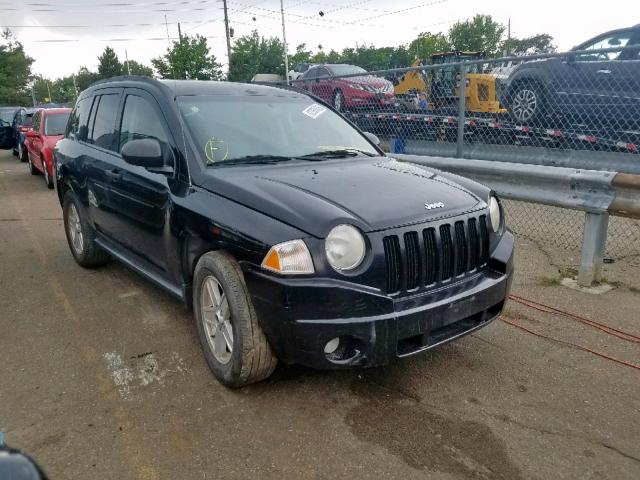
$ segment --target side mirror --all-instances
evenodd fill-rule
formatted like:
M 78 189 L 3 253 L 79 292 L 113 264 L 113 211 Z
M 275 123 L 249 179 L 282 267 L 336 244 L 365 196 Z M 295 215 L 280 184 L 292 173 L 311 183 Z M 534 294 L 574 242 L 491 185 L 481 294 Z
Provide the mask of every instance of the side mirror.
M 163 173 L 169 173 L 173 171 L 172 167 L 165 166 L 161 146 L 158 140 L 153 138 L 146 138 L 144 139 L 135 139 L 125 143 L 121 150 L 121 155 L 126 162 L 132 165 L 140 166 L 154 172 Z
M 380 145 L 380 140 L 375 134 L 368 132 L 363 132 L 367 139 L 375 145 L 378 146 Z
M 37 132 L 33 129 L 29 129 L 31 130 L 26 131 L 25 135 L 29 138 L 34 138 L 38 136 Z

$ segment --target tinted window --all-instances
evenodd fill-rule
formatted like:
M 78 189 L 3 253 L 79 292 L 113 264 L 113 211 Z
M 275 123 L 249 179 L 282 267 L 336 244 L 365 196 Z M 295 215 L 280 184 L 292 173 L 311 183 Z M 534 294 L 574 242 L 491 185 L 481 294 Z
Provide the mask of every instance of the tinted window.
M 33 116 L 33 129 L 37 131 L 39 131 L 40 125 L 41 111 L 37 111 Z
M 150 138 L 154 138 L 160 141 L 163 146 L 163 152 L 168 142 L 168 138 L 163 127 L 164 122 L 150 103 L 145 99 L 139 96 L 129 94 L 126 98 L 121 125 L 119 145 L 120 149 L 124 144 L 133 139 Z
M 608 35 L 604 37 L 600 37 L 590 43 L 583 45 L 578 49 L 582 50 L 595 50 L 621 47 L 621 49 L 628 44 L 632 36 L 632 32 L 623 32 L 613 35 Z M 607 61 L 619 59 L 622 49 L 621 51 L 602 52 L 590 54 L 578 55 L 575 60 L 582 61 Z
M 23 115 L 20 122 L 20 125 L 25 126 L 31 126 L 33 121 L 33 113 L 27 113 Z
M 113 138 L 115 127 L 115 122 L 120 98 L 118 94 L 105 94 L 97 97 L 94 101 L 93 113 L 90 122 L 92 125 L 90 134 L 87 138 L 87 142 L 91 143 L 99 147 L 109 149 L 113 148 Z
M 44 135 L 61 135 L 64 133 L 69 117 L 69 113 L 61 113 L 57 114 L 50 114 L 45 117 Z
M 87 122 L 92 103 L 93 98 L 89 96 L 78 100 L 69 120 L 67 132 L 67 138 L 76 138 L 79 140 L 86 138 Z
M 365 70 L 360 67 L 355 66 L 351 65 L 332 65 L 330 68 L 334 75 L 341 76 L 339 75 L 360 74 L 367 74 L 366 70 Z
M 307 79 L 313 79 L 317 78 L 318 74 L 318 68 L 311 68 L 304 74 L 304 78 Z

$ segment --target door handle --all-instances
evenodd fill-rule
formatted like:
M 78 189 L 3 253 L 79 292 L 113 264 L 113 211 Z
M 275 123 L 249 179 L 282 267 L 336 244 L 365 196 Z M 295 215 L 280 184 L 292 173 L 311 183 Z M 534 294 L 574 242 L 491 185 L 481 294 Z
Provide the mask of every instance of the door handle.
M 597 70 L 597 73 L 602 74 L 611 74 L 611 70 L 605 69 L 600 69 L 602 70 Z
M 115 169 L 111 170 L 105 170 L 105 176 L 111 180 L 120 180 L 122 177 L 122 171 L 118 169 Z

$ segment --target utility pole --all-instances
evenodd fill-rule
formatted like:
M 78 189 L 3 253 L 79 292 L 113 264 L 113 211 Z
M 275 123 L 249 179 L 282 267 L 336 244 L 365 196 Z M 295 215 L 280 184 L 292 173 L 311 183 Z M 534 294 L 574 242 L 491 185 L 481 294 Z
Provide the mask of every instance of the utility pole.
M 285 73 L 286 84 L 290 85 L 288 72 L 289 70 L 288 62 L 287 45 L 286 37 L 285 22 L 283 3 L 283 0 L 280 0 L 281 11 L 282 25 L 283 37 L 284 51 Z
M 168 48 L 170 51 L 171 45 L 171 43 L 170 38 L 168 25 L 167 18 L 166 14 L 164 15 L 166 31 L 168 44 Z
M 125 51 L 125 56 L 126 62 L 127 72 L 130 77 L 131 74 L 130 67 L 128 57 L 128 53 L 126 49 Z
M 48 91 L 49 103 L 52 103 L 51 91 L 50 90 L 49 82 L 50 81 L 46 80 L 47 89 Z
M 181 26 L 179 22 L 178 21 L 177 27 L 178 25 L 178 31 L 180 44 L 182 41 Z
M 228 14 L 227 5 L 227 0 L 223 0 L 224 19 L 225 25 L 225 32 L 227 47 L 228 62 L 228 66 L 230 69 L 231 49 L 231 44 L 229 26 Z
M 75 74 L 73 74 L 72 77 L 75 92 L 75 96 L 77 100 L 78 94 L 78 89 L 77 87 Z
M 33 107 L 36 107 L 37 103 L 36 99 L 35 88 L 34 84 L 32 84 L 31 87 L 31 93 L 32 97 Z
M 510 16 L 508 19 L 508 30 L 507 49 L 507 53 L 506 51 L 507 56 L 510 56 L 511 46 L 511 42 L 510 44 L 511 38 L 511 27 Z

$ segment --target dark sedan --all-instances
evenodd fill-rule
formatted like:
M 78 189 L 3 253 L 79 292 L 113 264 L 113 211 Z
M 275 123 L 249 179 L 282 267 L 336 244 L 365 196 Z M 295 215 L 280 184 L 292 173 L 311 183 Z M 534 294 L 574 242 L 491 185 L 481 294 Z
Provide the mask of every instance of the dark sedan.
M 547 117 L 563 118 L 575 123 L 595 121 L 599 123 L 640 130 L 640 25 L 634 27 L 611 31 L 600 35 L 574 48 L 575 54 L 522 63 L 515 68 L 501 87 L 499 96 L 502 104 L 506 106 L 513 120 L 519 123 L 538 123 Z
M 56 186 L 70 250 L 78 264 L 93 268 L 113 257 L 193 307 L 203 353 L 214 375 L 227 386 L 240 386 L 269 377 L 278 360 L 323 368 L 384 365 L 393 359 L 423 352 L 486 326 L 501 313 L 512 279 L 513 235 L 506 229 L 500 202 L 489 189 L 466 179 L 388 158 L 375 144 L 374 137 L 360 132 L 324 103 L 304 93 L 267 86 L 197 81 L 162 81 L 127 77 L 100 82 L 82 93 L 72 113 L 65 137 L 55 150 Z

